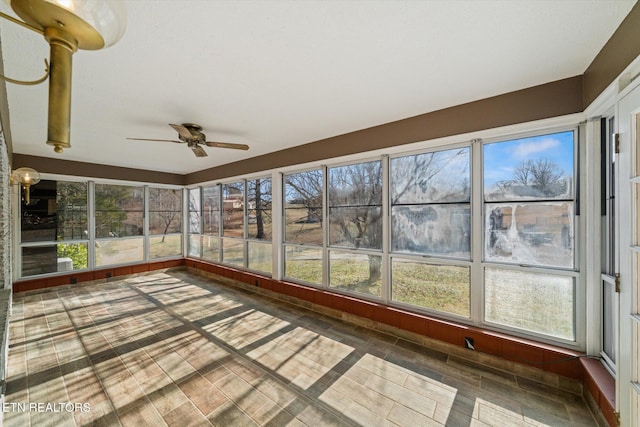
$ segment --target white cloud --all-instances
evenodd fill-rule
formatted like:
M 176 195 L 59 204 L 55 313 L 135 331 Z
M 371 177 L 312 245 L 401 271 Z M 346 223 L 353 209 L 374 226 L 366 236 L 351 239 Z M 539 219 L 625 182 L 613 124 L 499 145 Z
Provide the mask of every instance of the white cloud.
M 556 139 L 549 138 L 545 138 L 539 140 L 523 142 L 514 147 L 510 150 L 513 157 L 518 158 L 526 158 L 536 153 L 543 152 L 549 149 L 557 147 L 560 143 L 560 141 Z

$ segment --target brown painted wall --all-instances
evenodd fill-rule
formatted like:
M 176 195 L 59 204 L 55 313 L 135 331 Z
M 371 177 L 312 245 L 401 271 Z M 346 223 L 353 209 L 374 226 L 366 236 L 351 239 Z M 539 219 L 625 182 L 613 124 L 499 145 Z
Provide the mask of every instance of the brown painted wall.
M 584 96 L 583 107 L 584 109 L 617 78 L 632 61 L 640 55 L 640 2 L 636 4 L 584 73 L 583 78 L 583 92 Z
M 576 113 L 582 111 L 582 76 L 575 76 L 570 78 L 452 107 L 314 142 L 187 175 L 185 181 L 188 185 L 206 181 L 245 174 L 353 154 L 448 136 Z
M 184 175 L 159 172 L 89 163 L 26 155 L 14 153 L 13 158 L 13 168 L 26 167 L 30 167 L 41 173 L 48 173 L 75 176 L 97 178 L 143 182 L 165 184 L 184 185 Z

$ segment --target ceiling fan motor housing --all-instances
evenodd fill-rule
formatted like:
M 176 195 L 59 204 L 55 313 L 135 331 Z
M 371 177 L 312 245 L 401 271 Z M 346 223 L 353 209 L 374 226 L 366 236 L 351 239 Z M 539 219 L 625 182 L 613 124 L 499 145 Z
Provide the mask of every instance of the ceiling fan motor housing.
M 191 133 L 192 137 L 191 139 L 185 138 L 181 135 L 179 135 L 179 139 L 183 140 L 183 141 L 187 142 L 190 147 L 199 143 L 203 143 L 206 139 L 206 135 L 202 131 L 202 127 L 199 125 L 191 123 L 184 123 L 181 125 Z

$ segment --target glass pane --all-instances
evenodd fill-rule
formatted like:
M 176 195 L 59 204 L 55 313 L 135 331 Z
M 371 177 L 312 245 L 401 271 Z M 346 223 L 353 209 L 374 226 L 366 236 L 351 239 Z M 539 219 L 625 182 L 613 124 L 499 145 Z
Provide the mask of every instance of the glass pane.
M 189 233 L 200 233 L 201 231 L 200 213 L 198 212 L 189 212 Z
M 392 260 L 392 300 L 399 302 L 467 317 L 470 317 L 470 268 L 459 266 L 434 265 L 399 259 L 395 257 Z
M 272 241 L 272 213 L 271 209 L 256 209 L 248 211 L 248 238 L 268 241 Z
M 355 248 L 378 249 L 382 249 L 382 207 L 364 207 L 342 207 L 329 209 L 330 236 L 329 237 L 330 245 Z
M 446 256 L 459 258 L 470 259 L 471 230 L 470 217 L 470 207 L 467 203 L 462 205 L 453 204 L 449 205 L 392 206 L 392 251 L 400 252 Z
M 79 243 L 77 244 L 60 244 L 43 247 L 22 247 L 22 277 L 32 276 L 42 274 L 80 270 L 88 268 L 87 257 L 87 243 Z
M 143 261 L 144 253 L 143 255 L 144 238 L 128 238 L 126 239 L 100 240 L 95 242 L 96 252 L 96 266 L 101 266 L 119 264 L 123 264 Z
M 485 261 L 505 262 L 515 264 L 572 268 L 574 264 L 573 250 L 574 246 L 573 203 L 555 203 L 535 202 L 537 203 L 501 204 L 485 204 Z
M 632 183 L 634 193 L 635 203 L 634 211 L 636 220 L 636 233 L 635 237 L 632 241 L 632 244 L 636 245 L 640 245 L 640 184 L 636 183 Z M 637 150 L 640 151 L 640 146 Z
M 149 234 L 154 235 L 163 234 L 180 233 L 182 230 L 182 191 L 177 189 L 149 188 Z
M 175 234 L 171 235 L 151 236 L 150 239 L 149 256 L 151 259 L 181 256 L 182 254 L 182 234 Z
M 144 187 L 139 187 L 121 186 L 102 184 L 95 184 L 95 204 L 96 212 L 95 216 L 96 224 L 96 238 L 138 236 L 143 234 L 144 196 Z
M 287 245 L 285 248 L 285 277 L 305 282 L 322 285 L 322 249 Z
M 201 249 L 202 239 L 201 241 L 202 236 L 198 234 L 190 234 L 189 236 L 187 253 L 189 257 L 193 257 L 200 258 L 201 256 Z
M 527 271 L 519 271 L 503 269 L 485 268 L 485 317 L 486 321 L 531 332 L 569 340 L 575 340 L 574 320 L 575 294 L 573 277 L 558 276 L 547 274 L 538 274 Z
M 248 241 L 248 265 L 249 269 L 270 273 L 272 272 L 272 247 L 271 243 L 265 243 L 253 241 Z
M 247 180 L 248 237 L 252 239 L 265 240 L 270 241 L 272 238 L 272 187 L 270 178 L 260 178 L 262 179 Z
M 391 198 L 392 204 L 456 203 L 470 202 L 470 152 L 468 147 L 456 149 L 439 151 L 391 159 L 390 167 L 391 183 Z
M 333 207 L 338 206 L 380 206 L 382 202 L 382 170 L 380 161 L 361 163 L 346 166 L 330 168 L 328 171 L 329 175 L 329 206 Z
M 239 266 L 244 268 L 244 247 L 243 240 L 231 239 L 223 239 L 223 262 Z
M 224 184 L 222 188 L 223 194 L 223 235 L 227 237 L 235 237 L 244 238 L 244 186 L 243 182 L 235 182 L 237 183 Z
M 220 248 L 220 238 L 207 235 L 202 235 L 202 258 L 208 261 L 219 262 L 221 253 Z
M 381 256 L 349 253 L 336 251 L 331 250 L 330 253 L 330 286 L 336 288 L 379 297 L 381 296 L 382 283 L 381 276 Z
M 633 346 L 634 351 L 631 353 L 636 355 L 640 354 L 640 324 L 637 319 L 634 318 L 632 322 L 632 328 L 634 337 L 633 338 L 634 341 Z M 640 358 L 635 357 L 635 366 L 632 367 L 633 371 L 632 376 L 632 381 L 637 383 L 640 375 Z
M 188 206 L 189 212 L 189 227 L 188 231 L 191 233 L 201 233 L 201 207 L 200 192 L 200 188 L 193 188 L 188 190 L 189 194 Z
M 21 202 L 21 241 L 26 242 L 88 239 L 87 224 L 87 187 L 86 183 L 67 182 L 44 180 L 30 187 L 30 202 L 28 206 Z
M 220 191 L 219 186 L 215 186 L 203 188 L 203 207 L 202 211 L 203 221 L 203 233 L 213 235 L 219 235 L 220 225 Z
M 558 133 L 488 144 L 484 144 L 484 192 L 485 200 L 492 201 L 529 200 L 542 199 L 571 199 L 574 193 L 573 183 L 574 169 L 574 131 L 567 131 Z
M 323 176 L 322 170 L 314 170 L 285 176 L 285 186 L 284 190 L 285 202 L 285 242 L 300 243 L 323 245 L 322 223 L 322 214 Z
M 602 308 L 603 312 L 602 331 L 603 351 L 609 358 L 612 362 L 616 363 L 616 350 L 615 327 L 615 323 L 617 320 L 617 311 L 615 305 L 616 297 L 614 284 L 603 281 L 603 304 Z

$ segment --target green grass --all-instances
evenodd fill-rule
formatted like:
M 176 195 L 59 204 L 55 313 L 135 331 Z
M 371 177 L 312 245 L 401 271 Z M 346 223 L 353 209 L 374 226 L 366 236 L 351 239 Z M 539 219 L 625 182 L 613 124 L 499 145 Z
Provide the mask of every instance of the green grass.
M 465 267 L 436 265 L 407 262 L 394 262 L 392 270 L 392 299 L 395 301 L 468 317 L 470 313 L 470 283 L 469 268 Z

